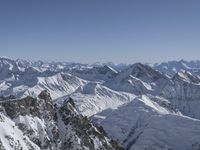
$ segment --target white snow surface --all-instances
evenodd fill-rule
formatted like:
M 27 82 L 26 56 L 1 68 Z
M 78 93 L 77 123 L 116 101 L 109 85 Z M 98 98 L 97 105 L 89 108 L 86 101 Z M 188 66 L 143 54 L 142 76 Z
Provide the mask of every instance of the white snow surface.
M 27 150 L 40 150 L 40 148 L 35 144 L 26 136 L 24 136 L 22 131 L 18 129 L 18 128 L 13 121 L 5 116 L 4 114 L 0 113 L 0 141 L 2 145 L 5 150 L 22 150 L 20 149 Z
M 28 95 L 35 97 L 43 90 L 49 91 L 54 101 L 60 107 L 64 101 L 70 97 L 72 98 L 76 108 L 82 115 L 87 116 L 95 123 L 102 126 L 109 135 L 130 150 L 143 150 L 148 149 L 163 150 L 167 149 L 178 150 L 198 150 L 200 147 L 200 90 L 200 61 L 194 61 L 188 62 L 183 60 L 179 61 L 174 61 L 158 64 L 151 64 L 151 67 L 140 63 L 132 65 L 126 65 L 118 66 L 111 63 L 112 67 L 107 64 L 95 64 L 91 65 L 75 63 L 53 62 L 44 62 L 40 61 L 34 62 L 22 60 L 14 60 L 4 57 L 0 59 L 0 95 L 6 96 L 13 95 L 17 97 L 24 97 Z M 32 143 L 28 137 L 24 136 L 22 132 L 15 124 L 23 123 L 30 129 L 34 131 L 34 136 L 40 138 L 47 133 L 42 120 L 38 118 L 29 116 L 20 116 L 12 120 L 2 114 L 0 115 L 5 119 L 0 121 L 0 136 L 3 147 L 10 149 L 16 149 L 22 147 L 25 149 L 32 147 L 39 149 L 36 145 Z M 60 129 L 63 133 L 63 140 L 65 135 L 71 136 L 75 132 L 67 133 L 63 126 L 62 120 L 58 117 Z M 96 145 L 100 144 L 98 139 L 94 139 Z M 79 140 L 75 135 L 73 140 Z M 42 130 L 42 134 L 38 134 L 39 130 Z M 13 138 L 12 142 L 8 137 Z
M 114 110 L 107 116 L 101 118 L 94 116 L 94 120 L 104 127 L 108 134 L 131 150 L 137 150 L 154 149 L 159 150 L 168 149 L 183 150 L 192 149 L 192 145 L 199 143 L 200 133 L 200 120 L 194 119 L 188 117 L 170 113 L 170 111 L 160 106 L 152 101 L 146 96 L 139 97 L 141 98 L 136 98 L 132 101 L 120 107 L 116 110 Z
M 135 98 L 135 95 L 133 94 L 122 92 L 117 92 L 106 87 L 100 84 L 96 83 L 89 83 L 85 85 L 80 87 L 79 88 L 77 91 L 70 95 L 70 97 L 74 100 L 76 107 L 79 111 L 81 113 L 84 115 L 89 116 L 91 116 L 106 109 L 110 108 L 115 109 L 121 105 L 130 101 Z

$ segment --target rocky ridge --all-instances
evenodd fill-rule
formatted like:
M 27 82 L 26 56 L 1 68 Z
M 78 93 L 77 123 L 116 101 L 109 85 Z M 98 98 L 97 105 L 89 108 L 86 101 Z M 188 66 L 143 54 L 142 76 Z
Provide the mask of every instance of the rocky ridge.
M 13 123 L 13 128 L 16 128 L 19 132 L 23 134 L 22 139 L 27 138 L 30 143 L 22 144 L 24 143 L 18 143 L 19 139 L 13 138 L 9 135 L 5 134 L 1 139 L 1 147 L 6 150 L 9 149 L 7 145 L 5 145 L 7 139 L 9 147 L 16 150 L 26 149 L 35 150 L 33 149 L 60 150 L 68 149 L 77 150 L 102 150 L 106 149 L 111 150 L 118 150 L 123 149 L 115 142 L 108 137 L 102 128 L 96 127 L 93 125 L 87 117 L 85 117 L 78 113 L 73 102 L 71 98 L 65 101 L 62 107 L 57 107 L 56 104 L 53 104 L 50 94 L 46 91 L 42 91 L 37 98 L 33 98 L 29 96 L 22 99 L 14 99 L 4 100 L 0 101 L 1 118 L 5 118 Z M 1 124 L 6 124 L 5 119 L 1 119 Z M 13 134 L 20 135 L 14 132 Z

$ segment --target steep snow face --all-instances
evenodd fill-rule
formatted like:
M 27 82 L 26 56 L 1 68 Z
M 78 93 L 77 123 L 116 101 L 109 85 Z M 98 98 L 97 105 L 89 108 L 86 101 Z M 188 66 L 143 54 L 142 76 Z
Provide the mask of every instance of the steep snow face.
M 199 108 L 200 102 L 199 97 L 200 99 L 200 92 L 199 94 L 200 86 L 200 79 L 197 77 L 192 75 L 188 72 L 179 72 L 172 78 L 172 82 L 170 84 L 166 84 L 161 93 L 162 96 L 166 98 L 184 114 L 191 117 L 198 118 L 199 120 L 200 116 L 200 112 L 198 108 Z
M 79 112 L 84 115 L 89 116 L 90 116 L 96 113 L 104 110 L 108 108 L 110 108 L 114 109 L 121 105 L 130 101 L 135 97 L 135 95 L 123 92 L 117 92 L 110 89 L 98 83 L 94 82 L 89 82 L 89 83 L 85 85 L 80 87 L 72 94 L 70 96 L 74 101 L 76 107 Z M 65 97 L 64 97 L 57 100 L 57 103 L 61 103 L 67 98 Z
M 39 95 L 39 99 L 35 99 L 30 97 L 28 97 L 21 99 L 13 100 L 1 101 L 1 105 L 3 109 L 5 114 L 14 121 L 16 126 L 22 131 L 24 136 L 25 135 L 34 143 L 39 147 L 42 149 L 59 149 L 60 145 L 60 139 L 59 141 L 58 131 L 54 117 L 56 113 L 55 112 L 53 105 L 52 100 L 49 95 L 44 96 L 44 92 L 43 92 Z
M 49 137 L 51 136 L 48 132 L 49 128 L 55 127 L 55 125 L 49 126 L 47 124 L 43 118 L 40 118 L 36 116 L 27 115 L 23 116 L 24 115 L 20 115 L 13 119 L 13 120 L 17 126 L 21 129 L 21 131 L 29 137 L 29 139 L 36 143 L 39 146 L 45 149 L 46 147 L 46 149 L 50 148 L 49 149 L 53 148 L 54 144 L 53 144 L 50 142 L 50 138 L 54 139 L 52 138 L 54 137 Z M 52 144 L 52 148 L 50 145 Z
M 139 95 L 143 93 L 147 93 L 149 90 L 149 92 L 152 91 L 152 87 L 147 83 L 146 83 L 135 77 L 131 75 L 129 75 L 126 77 L 121 79 L 117 78 L 110 82 L 108 82 L 104 83 L 104 85 L 114 90 L 118 91 L 122 91 L 130 93 L 135 93 L 133 94 Z
M 180 115 L 178 115 L 175 111 L 173 112 L 166 107 L 160 105 L 146 96 L 141 96 L 143 97 L 136 98 L 132 101 L 124 105 L 113 111 L 106 116 L 104 112 L 98 114 L 93 116 L 94 121 L 99 124 L 102 125 L 107 133 L 126 147 L 126 149 L 135 150 L 142 149 L 140 150 L 151 149 L 161 150 L 166 149 L 172 149 L 181 150 L 192 149 L 193 146 L 199 144 L 199 137 L 200 121 L 193 119 Z M 173 142 L 178 141 L 180 142 Z
M 81 78 L 92 81 L 101 80 L 106 81 L 113 78 L 117 76 L 118 72 L 112 68 L 106 65 L 102 67 L 94 67 L 86 69 L 81 70 L 77 70 L 77 69 L 72 71 L 72 75 L 73 74 Z
M 20 149 L 27 150 L 40 150 L 40 148 L 35 144 L 26 136 L 24 134 L 16 125 L 15 122 L 14 122 L 6 116 L 1 112 L 0 113 L 0 149 L 3 150 L 22 150 Z
M 53 99 L 55 99 L 59 97 L 73 93 L 78 87 L 85 84 L 87 82 L 83 80 L 73 76 L 69 74 L 66 74 L 60 73 L 50 77 L 38 77 L 37 79 L 38 81 L 36 85 L 32 87 L 27 89 L 24 94 L 24 95 L 28 95 L 35 96 L 39 94 L 41 92 L 39 91 L 48 90 L 51 94 Z
M 200 95 L 198 91 L 199 91 L 200 85 L 200 79 L 198 77 L 194 76 L 187 72 L 178 72 L 172 79 L 170 83 L 165 85 L 165 86 L 162 91 L 161 95 L 163 95 L 168 98 L 171 99 L 175 99 L 194 100 L 199 99 Z

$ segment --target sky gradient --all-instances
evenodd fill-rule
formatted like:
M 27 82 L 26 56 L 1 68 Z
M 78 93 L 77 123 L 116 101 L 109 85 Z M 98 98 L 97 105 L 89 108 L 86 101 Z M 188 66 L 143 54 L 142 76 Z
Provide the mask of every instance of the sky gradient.
M 2 0 L 0 3 L 0 55 L 14 58 L 20 58 L 34 60 L 42 60 L 69 61 L 86 63 L 99 62 L 131 63 L 138 62 L 158 62 L 170 60 L 180 60 L 178 59 L 195 60 L 200 59 L 200 0 Z

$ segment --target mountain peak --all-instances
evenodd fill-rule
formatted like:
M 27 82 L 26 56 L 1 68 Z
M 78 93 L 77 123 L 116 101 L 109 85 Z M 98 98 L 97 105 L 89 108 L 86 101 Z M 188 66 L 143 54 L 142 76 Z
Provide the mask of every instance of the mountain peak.
M 125 72 L 129 75 L 131 75 L 138 78 L 143 79 L 152 78 L 153 80 L 157 80 L 161 78 L 165 78 L 165 76 L 160 73 L 161 72 L 155 70 L 149 66 L 141 63 L 137 63 L 130 66 L 130 67 L 123 71 L 124 72 Z
M 182 80 L 187 82 L 198 83 L 200 82 L 200 79 L 196 76 L 191 74 L 189 71 L 182 70 L 178 72 L 177 72 L 172 79 L 175 80 Z

